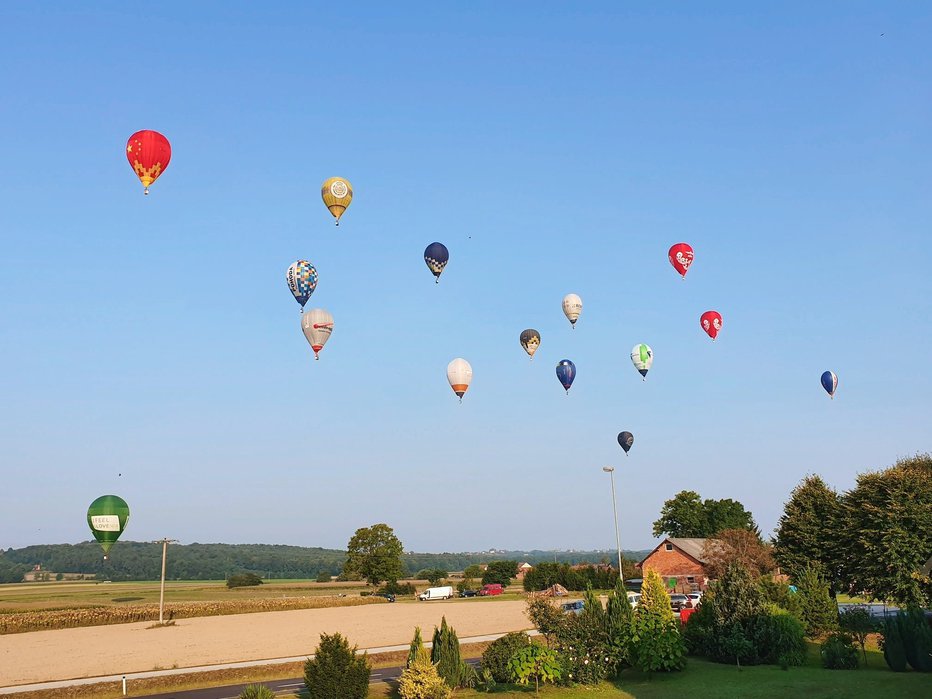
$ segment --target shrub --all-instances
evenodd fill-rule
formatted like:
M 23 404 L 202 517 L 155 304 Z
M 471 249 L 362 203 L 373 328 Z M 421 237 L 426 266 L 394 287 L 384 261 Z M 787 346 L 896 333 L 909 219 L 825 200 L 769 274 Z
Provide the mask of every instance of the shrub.
M 778 613 L 766 613 L 753 617 L 748 622 L 746 629 L 753 648 L 755 663 L 777 664 L 783 667 L 804 665 L 806 655 L 805 632 L 803 624 L 791 614 L 782 612 Z
M 461 686 L 463 678 L 463 662 L 461 658 L 459 642 L 454 629 L 448 626 L 444 615 L 440 628 L 435 627 L 432 643 L 431 654 L 431 662 L 436 665 L 439 674 L 450 688 L 454 689 Z
M 895 672 L 902 672 L 906 670 L 907 664 L 907 659 L 904 641 L 900 630 L 900 626 L 897 615 L 885 619 L 882 629 L 883 637 L 883 649 L 885 661 L 890 669 Z
M 565 624 L 567 616 L 551 602 L 549 598 L 539 597 L 532 597 L 528 600 L 526 613 L 532 623 L 545 637 L 549 644 L 555 644 L 559 630 Z
M 316 577 L 316 582 L 320 583 L 331 582 L 331 575 L 329 571 L 320 571 Z
M 877 625 L 867 610 L 862 607 L 853 607 L 840 614 L 839 619 L 841 628 L 855 638 L 860 646 L 865 665 L 867 661 L 866 650 L 866 641 L 868 634 L 877 631 Z
M 802 570 L 797 580 L 798 593 L 800 601 L 800 618 L 806 628 L 807 635 L 812 636 L 837 629 L 838 625 L 838 611 L 837 606 L 830 596 L 828 584 L 824 579 L 818 566 L 809 566 Z
M 401 699 L 446 699 L 451 696 L 452 691 L 440 676 L 435 665 L 430 660 L 430 656 L 426 649 L 420 648 L 412 662 L 403 670 L 398 683 L 398 693 Z
M 789 584 L 781 581 L 775 580 L 772 575 L 764 575 L 757 582 L 763 601 L 777 606 L 781 609 L 785 610 L 799 618 L 800 614 L 800 602 L 799 595 L 791 590 Z
M 714 600 L 713 609 L 716 622 L 726 628 L 734 623 L 744 623 L 751 618 L 761 613 L 764 609 L 763 598 L 759 588 L 748 570 L 739 564 L 734 562 L 728 565 L 724 574 L 714 585 Z
M 741 657 L 747 657 L 752 655 L 754 650 L 754 646 L 746 636 L 741 624 L 734 622 L 727 627 L 722 637 L 721 641 L 723 650 L 730 658 L 734 659 L 739 671 L 741 666 L 740 661 Z
M 412 663 L 416 660 L 419 652 L 424 649 L 420 627 L 416 626 L 414 636 L 410 644 L 408 656 L 406 662 L 405 667 L 410 667 Z
M 492 642 L 482 654 L 482 668 L 489 671 L 494 681 L 501 683 L 510 682 L 512 678 L 509 663 L 515 652 L 522 649 L 530 643 L 530 638 L 525 632 L 512 632 Z
M 559 659 L 554 651 L 536 644 L 529 644 L 517 652 L 510 661 L 513 678 L 520 684 L 528 684 L 532 678 L 535 683 L 535 694 L 539 693 L 539 682 L 554 682 L 560 679 L 562 674 Z
M 315 656 L 306 661 L 304 671 L 304 682 L 310 696 L 316 699 L 364 699 L 368 692 L 370 669 L 366 654 L 356 656 L 356 647 L 350 648 L 347 640 L 338 633 L 332 635 L 322 634 Z
M 628 599 L 623 583 L 619 577 L 615 589 L 608 600 L 606 610 L 606 626 L 608 637 L 608 654 L 610 665 L 610 674 L 617 675 L 625 666 L 630 665 L 630 655 L 629 650 L 633 633 L 634 612 Z
M 932 672 L 932 631 L 922 611 L 917 608 L 911 608 L 904 613 L 902 611 L 897 617 L 897 624 L 907 660 L 914 670 L 921 672 Z
M 227 589 L 232 589 L 237 587 L 256 586 L 263 584 L 262 578 L 253 573 L 242 573 L 240 574 L 234 574 L 229 576 L 226 582 Z
M 823 667 L 829 669 L 857 669 L 859 665 L 857 650 L 851 636 L 842 632 L 835 632 L 828 636 L 826 640 L 821 644 L 821 655 Z
M 668 597 L 659 574 L 655 570 L 648 569 L 645 575 L 638 606 L 635 610 L 631 651 L 632 661 L 642 672 L 667 671 L 674 671 L 682 669 L 685 663 L 685 649 L 683 639 L 679 633 L 678 624 L 672 613 Z
M 380 593 L 389 594 L 393 594 L 397 596 L 408 595 L 412 595 L 416 594 L 416 587 L 410 583 L 399 583 L 396 581 L 389 581 L 376 590 Z
M 250 684 L 245 687 L 239 695 L 239 699 L 276 699 L 276 693 L 263 684 Z

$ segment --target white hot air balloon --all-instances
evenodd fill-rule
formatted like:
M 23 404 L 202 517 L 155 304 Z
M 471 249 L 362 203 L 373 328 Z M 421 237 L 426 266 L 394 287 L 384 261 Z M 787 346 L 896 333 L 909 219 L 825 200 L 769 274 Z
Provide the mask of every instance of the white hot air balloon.
M 646 376 L 653 362 L 653 351 L 647 344 L 639 344 L 634 346 L 631 352 L 631 360 L 635 367 L 642 376 L 645 381 Z
M 307 340 L 311 346 L 315 354 L 315 360 L 319 359 L 319 353 L 331 335 L 333 328 L 333 317 L 329 312 L 323 309 L 315 308 L 307 312 L 302 315 L 301 323 L 303 332 Z
M 460 358 L 456 358 L 448 364 L 447 371 L 447 377 L 452 389 L 460 399 L 462 403 L 462 398 L 468 389 L 472 379 L 473 372 L 470 364 L 464 359 Z
M 580 297 L 574 293 L 570 293 L 563 298 L 562 305 L 564 313 L 574 329 L 575 329 L 575 324 L 582 310 L 582 302 Z

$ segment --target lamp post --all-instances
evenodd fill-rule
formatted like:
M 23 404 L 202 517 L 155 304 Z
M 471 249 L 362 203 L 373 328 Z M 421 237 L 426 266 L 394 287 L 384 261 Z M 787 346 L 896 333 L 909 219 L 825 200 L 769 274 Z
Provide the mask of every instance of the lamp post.
M 163 624 L 164 591 L 167 553 L 167 545 L 170 543 L 177 543 L 177 540 L 163 539 L 153 543 L 162 543 L 162 551 L 161 574 L 160 592 L 159 613 L 159 624 Z
M 615 525 L 616 543 L 619 571 L 619 575 L 623 586 L 624 582 L 622 560 L 622 555 L 620 545 L 620 540 L 616 500 L 614 484 L 614 472 L 615 468 L 612 466 L 604 466 L 602 470 L 610 475 L 612 498 L 614 521 Z

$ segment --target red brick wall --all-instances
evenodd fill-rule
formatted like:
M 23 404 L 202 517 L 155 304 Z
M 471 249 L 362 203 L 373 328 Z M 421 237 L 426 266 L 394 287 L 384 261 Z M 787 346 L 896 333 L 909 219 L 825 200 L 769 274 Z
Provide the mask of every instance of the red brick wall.
M 663 578 L 666 586 L 669 578 L 676 577 L 678 582 L 674 591 L 681 592 L 689 591 L 691 586 L 687 583 L 687 576 L 693 576 L 695 583 L 699 585 L 700 590 L 705 590 L 707 585 L 706 574 L 702 565 L 680 551 L 674 546 L 673 551 L 665 551 L 665 545 L 661 545 L 659 549 L 648 556 L 642 563 L 642 570 L 652 569 L 658 572 Z

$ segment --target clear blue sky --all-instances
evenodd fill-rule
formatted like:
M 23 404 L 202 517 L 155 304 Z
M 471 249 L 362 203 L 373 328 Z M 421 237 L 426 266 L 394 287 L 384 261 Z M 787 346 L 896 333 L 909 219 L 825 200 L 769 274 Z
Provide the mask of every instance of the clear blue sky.
M 932 286 L 928 270 L 932 191 L 932 8 L 924 3 L 572 3 L 276 3 L 157 3 L 132 7 L 117 3 L 20 3 L 3 8 L 0 203 L 0 470 L 0 547 L 88 540 L 85 509 L 96 496 L 115 491 L 132 506 L 126 538 L 344 546 L 358 526 L 391 523 L 408 549 L 428 551 L 504 548 L 610 548 L 615 544 L 606 464 L 615 464 L 624 548 L 651 546 L 651 525 L 664 501 L 682 488 L 742 501 L 769 534 L 794 484 L 813 471 L 842 490 L 861 472 L 932 447 Z M 285 286 L 284 270 L 297 257 L 316 264 L 321 281 L 309 305 L 332 311 L 336 330 L 317 363 L 299 328 L 299 309 Z M 171 165 L 146 198 L 124 157 L 126 138 L 143 127 L 160 130 L 174 145 Z M 338 229 L 320 201 L 319 184 L 333 174 L 352 180 L 356 198 Z M 473 363 L 474 382 L 461 406 L 446 383 L 445 367 L 457 355 Z M 692 243 L 697 258 L 685 283 L 669 266 L 666 249 L 680 240 Z M 449 246 L 451 261 L 437 286 L 420 256 L 434 239 Z M 655 365 L 644 383 L 627 358 L 638 341 L 654 347 Z M 721 311 L 726 326 L 715 345 L 699 329 L 698 316 L 708 308 Z M 562 315 L 561 298 L 580 293 L 585 309 L 574 332 Z M 577 364 L 577 381 L 566 397 L 553 368 L 565 356 Z M 544 342 L 532 363 L 517 342 L 524 327 L 540 329 Z M 819 387 L 826 368 L 841 378 L 834 402 Z M 614 440 L 626 428 L 637 439 L 628 459 Z

